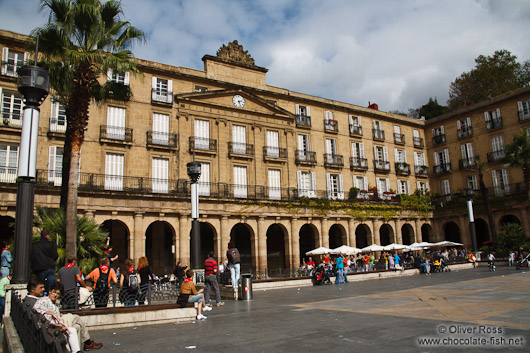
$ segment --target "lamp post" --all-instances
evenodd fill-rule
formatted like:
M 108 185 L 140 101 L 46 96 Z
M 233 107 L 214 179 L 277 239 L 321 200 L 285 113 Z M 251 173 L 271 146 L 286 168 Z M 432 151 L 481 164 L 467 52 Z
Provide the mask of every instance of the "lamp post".
M 18 71 L 17 88 L 24 98 L 25 106 L 23 111 L 22 130 L 19 152 L 16 209 L 15 232 L 15 257 L 13 283 L 27 283 L 30 278 L 30 258 L 32 242 L 33 219 L 36 170 L 37 145 L 40 109 L 41 104 L 47 96 L 49 91 L 49 75 L 47 70 L 34 65 L 21 67 Z M 37 61 L 37 54 L 35 54 L 35 64 Z
M 191 268 L 196 269 L 201 268 L 200 249 L 201 249 L 200 229 L 200 225 L 198 220 L 199 216 L 199 208 L 198 187 L 197 183 L 201 174 L 201 163 L 194 161 L 187 163 L 187 173 L 191 181 L 191 214 L 192 218 L 191 243 Z
M 468 198 L 467 203 L 468 212 L 470 225 L 470 231 L 472 247 L 472 252 L 475 253 L 477 252 L 477 247 L 476 232 L 474 219 L 473 208 L 473 204 L 472 200 L 473 190 L 469 188 L 467 188 L 463 190 L 465 195 Z

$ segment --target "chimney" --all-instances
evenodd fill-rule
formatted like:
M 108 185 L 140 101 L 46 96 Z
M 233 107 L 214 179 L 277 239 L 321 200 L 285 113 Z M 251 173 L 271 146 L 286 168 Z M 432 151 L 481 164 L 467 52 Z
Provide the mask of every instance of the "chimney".
M 375 103 L 370 103 L 370 100 L 368 103 L 368 107 L 369 109 L 378 110 L 378 105 Z

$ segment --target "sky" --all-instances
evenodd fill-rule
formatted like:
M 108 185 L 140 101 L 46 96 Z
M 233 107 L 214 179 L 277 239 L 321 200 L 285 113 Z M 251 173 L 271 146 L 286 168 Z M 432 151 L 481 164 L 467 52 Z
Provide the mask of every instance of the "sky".
M 495 50 L 507 49 L 517 56 L 520 62 L 530 60 L 530 1 L 526 0 L 122 0 L 125 18 L 148 35 L 148 43 L 132 48 L 136 57 L 172 65 L 203 70 L 202 56 L 206 54 L 214 55 L 223 44 L 236 40 L 251 54 L 257 65 L 268 69 L 267 84 L 299 92 L 367 107 L 368 102 L 377 103 L 382 111 L 407 111 L 427 103 L 430 97 L 437 98 L 440 104 L 446 104 L 450 84 L 456 77 L 474 67 L 474 59 L 480 55 L 492 55 Z M 0 0 L 0 29 L 26 34 L 47 22 L 47 13 L 40 11 L 39 0 Z

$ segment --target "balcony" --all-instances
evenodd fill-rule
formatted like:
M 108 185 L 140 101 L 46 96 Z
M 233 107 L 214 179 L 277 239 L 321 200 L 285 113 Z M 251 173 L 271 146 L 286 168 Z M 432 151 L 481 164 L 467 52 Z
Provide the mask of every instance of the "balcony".
M 174 133 L 169 133 L 153 131 L 149 130 L 146 134 L 147 134 L 147 147 L 159 148 L 168 149 L 178 149 L 178 135 Z
M 325 167 L 336 168 L 344 168 L 344 164 L 343 155 L 331 154 L 326 153 L 325 155 L 324 153 L 324 165 Z
M 2 70 L 1 69 L 2 75 L 10 77 L 18 77 L 18 69 L 22 67 L 23 63 L 20 61 L 15 62 L 13 59 L 8 59 L 7 61 L 3 61 L 1 62 Z
M 2 113 L 2 125 L 0 126 L 15 128 L 21 128 L 22 126 L 22 118 L 21 114 L 17 113 Z
M 470 137 L 473 135 L 473 131 L 471 126 L 467 127 L 464 127 L 460 129 L 457 130 L 458 138 L 461 139 L 465 138 Z
M 434 165 L 433 169 L 433 173 L 436 175 L 437 175 L 449 172 L 451 171 L 451 162 L 446 162 L 446 163 L 438 165 Z
M 500 150 L 499 150 L 487 153 L 487 159 L 489 163 L 504 162 L 506 157 L 506 155 L 504 149 Z
M 133 136 L 133 129 L 129 128 L 106 125 L 100 125 L 100 142 L 116 143 L 127 144 L 132 144 Z
M 64 134 L 66 131 L 67 126 L 65 120 L 58 121 L 60 120 L 56 117 L 51 117 L 50 120 L 49 131 L 53 133 L 59 133 Z
M 172 104 L 173 100 L 173 92 L 169 91 L 160 90 L 160 89 L 153 88 L 152 91 L 152 102 L 155 102 L 168 104 Z
M 254 152 L 254 145 L 252 144 L 243 143 L 235 142 L 228 142 L 228 151 L 229 157 L 234 157 L 253 158 L 255 153 Z
M 296 125 L 297 127 L 306 128 L 311 128 L 311 117 L 306 115 L 296 115 L 295 117 L 296 121 Z
M 423 148 L 424 146 L 424 139 L 419 137 L 414 137 L 413 140 L 414 147 L 419 148 Z
M 16 183 L 17 175 L 17 168 L 16 166 L 12 166 L 0 165 L 0 183 Z
M 384 130 L 374 129 L 373 130 L 373 139 L 379 141 L 384 141 L 385 139 L 385 135 Z
M 389 173 L 390 171 L 390 165 L 389 161 L 379 160 L 374 160 L 374 168 L 375 172 L 384 173 Z
M 286 162 L 287 158 L 287 149 L 285 148 L 281 148 L 273 146 L 263 146 L 263 156 L 265 161 L 271 161 Z
M 394 142 L 395 144 L 404 145 L 405 143 L 405 141 L 404 134 L 394 133 Z
M 368 170 L 368 168 L 367 159 L 365 158 L 354 157 L 350 157 L 350 168 L 351 170 L 364 171 Z
M 486 128 L 488 131 L 491 130 L 497 129 L 502 127 L 502 118 L 500 117 L 497 118 L 489 120 L 486 121 Z
M 411 171 L 410 164 L 403 162 L 396 162 L 395 165 L 396 174 L 403 175 L 407 176 L 411 174 Z
M 518 112 L 519 119 L 520 121 L 524 121 L 530 119 L 530 111 L 525 111 L 527 112 L 521 111 Z
M 303 150 L 295 150 L 295 162 L 296 164 L 307 165 L 314 165 L 317 163 L 316 158 L 316 152 L 309 151 Z
M 326 132 L 338 133 L 338 124 L 337 120 L 326 120 L 325 118 L 324 123 L 324 128 Z
M 194 136 L 190 136 L 189 139 L 189 152 L 191 153 L 196 152 L 201 153 L 216 153 L 217 151 L 217 140 L 213 139 L 198 137 Z
M 478 156 L 474 156 L 466 159 L 460 159 L 459 162 L 459 168 L 462 169 L 471 168 L 475 166 L 476 166 L 476 162 L 480 159 L 479 158 Z
M 350 137 L 361 137 L 363 134 L 361 125 L 356 125 L 350 124 L 349 127 L 349 131 Z
M 444 133 L 442 134 L 435 135 L 432 137 L 433 143 L 434 145 L 438 145 L 442 144 L 446 142 L 446 137 Z
M 427 177 L 428 175 L 428 167 L 425 165 L 416 165 L 415 168 L 415 175 L 418 177 Z

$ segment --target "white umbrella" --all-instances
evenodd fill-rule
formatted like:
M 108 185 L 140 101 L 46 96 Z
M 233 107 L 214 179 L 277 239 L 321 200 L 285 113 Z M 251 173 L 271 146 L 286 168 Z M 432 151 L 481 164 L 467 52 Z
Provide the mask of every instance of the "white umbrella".
M 372 245 L 362 248 L 362 252 L 371 252 L 384 251 L 384 247 L 376 244 L 372 244 Z
M 409 245 L 409 247 L 420 248 L 428 248 L 433 246 L 434 245 L 433 243 L 425 242 L 421 242 L 417 243 L 414 243 Z
M 358 253 L 362 250 L 357 248 L 346 246 L 347 245 L 343 245 L 339 247 L 331 250 L 331 253 L 334 254 L 353 255 Z
M 402 250 L 410 248 L 406 245 L 393 243 L 383 247 L 385 251 L 398 250 Z
M 310 251 L 306 252 L 306 255 L 323 255 L 327 254 L 331 252 L 331 249 L 323 247 L 319 247 L 319 248 L 314 249 Z
M 435 243 L 432 245 L 438 247 L 455 246 L 463 246 L 463 244 L 449 241 L 443 241 Z

